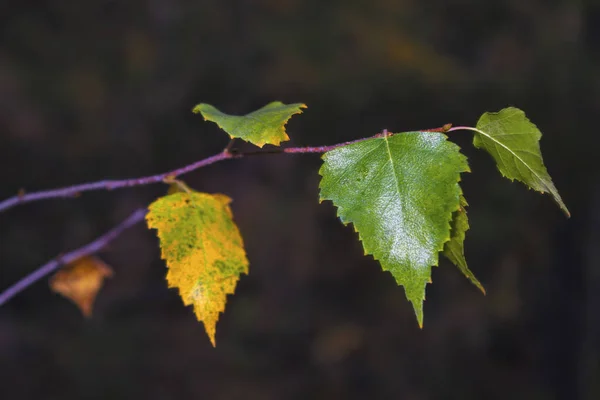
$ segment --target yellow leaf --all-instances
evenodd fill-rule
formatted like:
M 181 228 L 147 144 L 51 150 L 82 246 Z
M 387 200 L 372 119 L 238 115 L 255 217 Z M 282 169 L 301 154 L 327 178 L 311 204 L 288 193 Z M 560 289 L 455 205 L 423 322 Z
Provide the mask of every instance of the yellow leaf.
M 86 256 L 80 258 L 64 267 L 57 272 L 50 278 L 49 282 L 51 289 L 69 299 L 77 305 L 86 317 L 90 317 L 96 296 L 102 285 L 105 278 L 113 275 L 112 269 L 101 260 L 93 256 Z
M 230 206 L 231 199 L 224 195 L 193 192 L 178 192 L 159 198 L 150 205 L 146 219 L 149 228 L 156 229 L 160 242 L 162 258 L 166 260 L 168 268 L 167 279 L 169 287 L 177 287 L 185 305 L 193 305 L 197 319 L 203 322 L 211 343 L 215 346 L 216 325 L 220 313 L 224 311 L 228 294 L 233 294 L 241 273 L 248 273 L 248 262 L 239 230 L 233 221 Z

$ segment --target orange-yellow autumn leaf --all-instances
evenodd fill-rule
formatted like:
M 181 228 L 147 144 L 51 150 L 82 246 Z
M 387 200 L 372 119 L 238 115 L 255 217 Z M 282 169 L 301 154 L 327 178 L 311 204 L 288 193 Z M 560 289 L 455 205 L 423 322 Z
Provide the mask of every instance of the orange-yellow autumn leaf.
M 98 292 L 102 286 L 104 279 L 113 275 L 112 269 L 99 258 L 92 256 L 87 256 L 80 258 L 64 267 L 57 272 L 50 278 L 49 283 L 52 290 L 64 296 L 69 299 L 79 307 L 83 314 L 87 317 L 91 317 L 94 302 Z
M 169 287 L 177 287 L 185 305 L 193 305 L 197 319 L 203 322 L 211 343 L 215 345 L 216 324 L 220 313 L 224 311 L 228 294 L 233 294 L 241 273 L 248 273 L 248 262 L 239 230 L 233 221 L 230 206 L 231 199 L 224 195 L 200 193 L 191 191 L 175 193 L 159 198 L 150 205 L 146 219 L 149 228 L 157 229 L 160 243 L 162 258 L 166 260 L 168 268 L 167 279 Z

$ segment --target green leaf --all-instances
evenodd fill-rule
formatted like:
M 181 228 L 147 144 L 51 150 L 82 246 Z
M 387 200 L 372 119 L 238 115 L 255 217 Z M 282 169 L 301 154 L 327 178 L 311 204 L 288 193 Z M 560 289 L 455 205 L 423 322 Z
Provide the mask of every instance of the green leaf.
M 292 115 L 301 113 L 306 106 L 301 103 L 286 105 L 277 101 L 268 104 L 261 108 L 244 116 L 234 116 L 223 113 L 211 105 L 202 103 L 194 107 L 193 113 L 201 113 L 205 120 L 215 122 L 222 129 L 229 134 L 231 138 L 239 138 L 261 147 L 266 144 L 270 144 L 278 146 L 281 142 L 290 140 L 285 130 L 285 125 Z
M 466 231 L 469 229 L 469 225 L 466 210 L 467 202 L 462 194 L 460 197 L 460 206 L 458 210 L 454 212 L 451 227 L 451 236 L 449 241 L 445 243 L 443 253 L 469 280 L 485 294 L 485 289 L 470 270 L 467 265 L 464 253 L 464 243 Z
M 403 285 L 408 300 L 412 302 L 420 327 L 423 322 L 423 304 L 426 283 L 431 282 L 431 266 L 438 264 L 438 254 L 443 248 L 444 243 L 450 239 L 450 224 L 452 213 L 459 208 L 460 189 L 459 185 L 460 173 L 468 170 L 467 160 L 459 151 L 459 147 L 447 141 L 445 135 L 435 132 L 409 132 L 392 135 L 385 135 L 337 148 L 322 155 L 324 162 L 321 168 L 320 200 L 331 200 L 338 209 L 338 215 L 344 224 L 352 223 L 362 242 L 366 254 L 370 254 L 381 263 L 383 269 L 391 272 L 398 284 Z
M 492 155 L 501 174 L 511 180 L 515 179 L 540 192 L 549 192 L 566 215 L 571 216 L 552 181 L 544 165 L 539 145 L 539 141 L 542 135 L 536 126 L 527 118 L 522 110 L 510 107 L 495 113 L 484 113 L 480 118 L 476 126 L 473 143 L 476 148 L 483 149 Z
M 160 242 L 162 258 L 166 260 L 168 268 L 167 279 L 169 287 L 177 287 L 185 305 L 193 305 L 197 319 L 203 322 L 211 343 L 215 345 L 216 324 L 220 313 L 224 311 L 227 295 L 234 293 L 240 274 L 248 272 L 248 262 L 239 230 L 233 221 L 229 204 L 231 200 L 225 195 L 193 192 L 179 192 L 159 198 L 151 204 L 146 219 L 149 228 L 157 229 Z

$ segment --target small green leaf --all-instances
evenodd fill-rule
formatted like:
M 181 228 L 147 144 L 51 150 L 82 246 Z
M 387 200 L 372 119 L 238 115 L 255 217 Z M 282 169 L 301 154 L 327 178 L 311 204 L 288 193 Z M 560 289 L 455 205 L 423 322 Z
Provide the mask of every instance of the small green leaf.
M 467 202 L 462 194 L 460 197 L 460 206 L 458 210 L 454 212 L 451 227 L 451 236 L 449 241 L 445 243 L 443 253 L 471 282 L 485 294 L 486 293 L 484 288 L 467 266 L 466 260 L 464 254 L 464 243 L 466 231 L 469 229 L 469 225 L 466 210 Z
M 459 151 L 459 147 L 448 141 L 445 135 L 435 132 L 408 132 L 391 135 L 385 135 L 337 148 L 322 155 L 324 162 L 319 172 L 323 176 L 320 185 L 320 200 L 331 200 L 338 209 L 338 216 L 344 224 L 352 223 L 362 242 L 366 254 L 370 254 L 381 263 L 383 269 L 391 272 L 397 283 L 403 286 L 408 300 L 412 302 L 419 325 L 423 324 L 423 303 L 426 284 L 431 282 L 431 266 L 438 264 L 438 254 L 450 237 L 450 224 L 452 213 L 458 209 L 461 191 L 459 185 L 460 173 L 468 170 L 467 160 Z
M 549 192 L 566 215 L 571 216 L 552 181 L 544 165 L 539 145 L 539 141 L 542 135 L 536 126 L 527 118 L 522 110 L 510 107 L 495 113 L 484 113 L 480 118 L 476 126 L 473 143 L 476 148 L 483 149 L 492 155 L 501 174 L 511 180 L 515 179 L 540 192 Z
M 285 125 L 292 115 L 301 113 L 306 106 L 301 103 L 286 105 L 280 102 L 276 101 L 244 116 L 234 116 L 223 113 L 211 105 L 202 103 L 194 107 L 193 113 L 201 113 L 205 120 L 215 122 L 222 129 L 229 134 L 231 138 L 239 138 L 261 147 L 266 144 L 270 144 L 278 146 L 281 142 L 290 140 L 285 130 Z

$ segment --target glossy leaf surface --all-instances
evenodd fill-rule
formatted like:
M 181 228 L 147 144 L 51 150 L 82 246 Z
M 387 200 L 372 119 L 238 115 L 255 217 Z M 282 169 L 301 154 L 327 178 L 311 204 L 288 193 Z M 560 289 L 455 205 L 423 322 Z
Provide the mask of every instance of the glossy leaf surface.
M 320 200 L 331 200 L 338 209 L 338 215 L 344 224 L 352 223 L 362 242 L 366 254 L 370 254 L 381 263 L 383 269 L 391 272 L 397 283 L 404 286 L 407 299 L 412 302 L 420 327 L 423 320 L 423 304 L 426 283 L 431 282 L 431 266 L 438 264 L 438 254 L 450 238 L 450 222 L 453 214 L 459 207 L 460 188 L 458 184 L 461 172 L 469 171 L 466 159 L 459 151 L 459 147 L 448 141 L 445 135 L 435 132 L 408 132 L 392 135 L 384 135 L 335 149 L 323 155 L 324 163 L 321 168 Z

